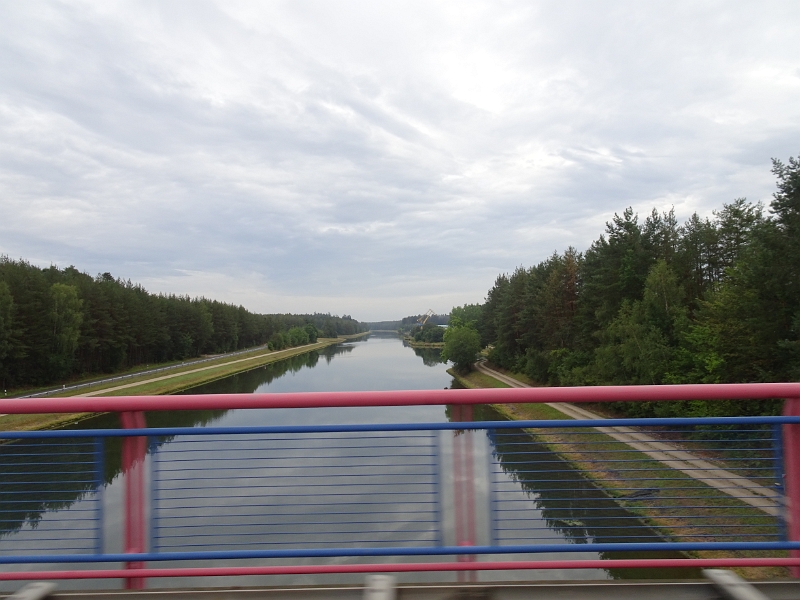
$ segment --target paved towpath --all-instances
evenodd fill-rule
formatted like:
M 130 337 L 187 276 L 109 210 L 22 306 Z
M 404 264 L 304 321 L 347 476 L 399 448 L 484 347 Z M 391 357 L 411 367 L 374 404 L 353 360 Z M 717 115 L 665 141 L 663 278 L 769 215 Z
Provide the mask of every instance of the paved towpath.
M 772 516 L 781 515 L 781 497 L 776 491 L 761 485 L 749 479 L 718 467 L 677 446 L 657 440 L 631 427 L 598 427 L 597 430 L 645 454 L 649 457 L 746 503 Z M 602 419 L 606 418 L 576 405 L 565 403 L 547 403 L 548 406 L 559 411 L 565 415 L 577 419 Z M 475 366 L 479 371 L 515 388 L 525 388 L 532 387 L 490 368 L 479 362 Z
M 99 396 L 116 391 L 144 385 L 186 375 L 227 366 L 239 363 L 261 359 L 264 357 L 285 352 L 285 350 L 279 350 L 277 351 L 269 351 L 264 353 L 235 360 L 215 364 L 169 374 L 149 379 L 112 387 L 105 388 L 91 392 L 77 395 L 77 397 L 86 397 Z M 317 342 L 291 348 L 292 351 L 317 346 Z
M 313 343 L 284 350 L 272 351 L 268 351 L 260 354 L 252 355 L 239 359 L 223 362 L 217 362 L 213 364 L 188 370 L 181 370 L 156 377 L 137 381 L 121 385 L 106 387 L 94 391 L 76 395 L 75 397 L 86 397 L 101 396 L 116 391 L 144 385 L 173 378 L 239 363 L 261 359 L 267 356 L 280 353 L 289 350 L 293 351 L 304 348 L 316 347 L 319 343 Z M 8 416 L 0 413 L 0 417 Z M 252 349 L 243 352 L 253 352 Z M 163 371 L 163 369 L 159 369 L 156 371 Z M 97 385 L 95 383 L 86 385 Z

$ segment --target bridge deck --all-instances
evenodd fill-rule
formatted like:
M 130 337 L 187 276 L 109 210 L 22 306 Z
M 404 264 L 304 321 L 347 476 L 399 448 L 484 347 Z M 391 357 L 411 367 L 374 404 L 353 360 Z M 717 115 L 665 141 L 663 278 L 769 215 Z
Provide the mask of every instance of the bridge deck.
M 690 600 L 723 600 L 727 599 L 710 581 L 693 580 L 689 581 L 581 581 L 490 584 L 401 585 L 396 588 L 396 600 L 518 600 L 534 598 L 538 600 L 647 600 L 651 599 Z M 360 586 L 320 586 L 316 587 L 280 587 L 150 590 L 57 592 L 49 597 L 53 600 L 175 600 L 361 600 L 364 596 L 364 588 Z M 771 581 L 767 582 L 750 582 L 753 588 L 771 600 L 800 600 L 800 583 L 791 581 Z M 7 596 L 0 596 L 0 600 L 6 600 Z

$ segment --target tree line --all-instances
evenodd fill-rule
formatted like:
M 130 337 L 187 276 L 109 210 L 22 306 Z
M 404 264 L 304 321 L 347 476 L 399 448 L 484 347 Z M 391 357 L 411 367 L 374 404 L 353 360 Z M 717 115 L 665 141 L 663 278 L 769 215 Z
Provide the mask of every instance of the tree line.
M 408 335 L 416 342 L 431 343 L 441 343 L 444 337 L 445 329 L 429 321 L 422 325 L 418 324 L 412 327 Z
M 363 323 L 371 330 L 388 330 L 397 331 L 401 333 L 407 333 L 419 326 L 420 321 L 425 318 L 425 315 L 415 315 L 405 317 L 400 320 L 372 322 Z M 428 319 L 426 324 L 437 325 L 446 325 L 449 319 L 449 315 L 443 315 L 433 314 Z
M 149 293 L 141 285 L 115 278 L 108 273 L 93 277 L 74 268 L 39 268 L 26 261 L 0 256 L 0 377 L 5 388 L 52 383 L 80 375 L 111 373 L 138 365 L 181 360 L 207 354 L 215 354 L 264 345 L 278 349 L 310 343 L 318 338 L 358 333 L 365 328 L 350 316 L 273 314 L 265 315 L 250 312 L 243 307 L 204 298 Z
M 673 211 L 659 214 L 655 209 L 643 221 L 629 208 L 608 222 L 604 233 L 583 253 L 571 247 L 529 268 L 521 267 L 496 279 L 483 304 L 455 307 L 450 315 L 476 331 L 494 364 L 525 374 L 542 385 L 588 385 L 800 381 L 800 161 L 790 157 L 788 164 L 772 160 L 778 188 L 768 209 L 742 198 L 725 205 L 708 219 L 696 215 L 679 225 Z M 697 403 L 631 404 L 627 411 L 637 414 L 706 414 L 731 410 L 731 405 Z M 778 403 L 736 403 L 735 413 L 743 414 L 775 411 Z

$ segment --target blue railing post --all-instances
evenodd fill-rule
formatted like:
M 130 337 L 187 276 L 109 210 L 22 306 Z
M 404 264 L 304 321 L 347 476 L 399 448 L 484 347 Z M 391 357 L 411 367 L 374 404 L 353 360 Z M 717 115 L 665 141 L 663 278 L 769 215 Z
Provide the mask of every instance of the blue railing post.
M 151 467 L 150 472 L 150 547 L 152 552 L 158 552 L 158 510 L 159 488 L 159 463 L 157 454 L 158 446 L 157 438 L 151 437 L 149 440 L 150 453 L 151 457 L 150 463 Z
M 129 569 L 96 571 L 125 580 L 130 587 L 141 586 L 149 572 L 142 566 L 163 561 L 414 556 L 458 556 L 448 564 L 463 577 L 486 566 L 475 560 L 478 556 L 560 552 L 745 551 L 792 552 L 792 558 L 726 559 L 734 562 L 709 566 L 800 566 L 800 437 L 800 398 L 787 402 L 787 416 L 764 417 L 488 422 L 451 422 L 140 429 L 144 415 L 125 414 L 126 429 L 17 432 L 0 432 L 0 439 L 41 440 L 3 448 L 1 501 L 15 504 L 31 493 L 21 486 L 42 485 L 42 509 L 82 500 L 64 520 L 42 519 L 40 528 L 24 526 L 23 534 L 38 533 L 36 547 L 15 546 L 16 540 L 0 540 L 0 564 L 125 563 Z M 123 553 L 96 554 L 91 548 L 103 535 L 104 438 L 122 438 L 126 538 Z M 595 431 L 612 425 L 644 428 L 640 434 L 654 433 L 654 427 L 671 427 L 671 439 L 652 441 L 676 452 L 664 466 L 643 465 L 634 446 L 610 447 Z M 455 544 L 442 520 L 449 508 L 451 468 L 458 514 Z M 696 436 L 681 426 L 726 425 L 724 435 Z M 563 432 L 546 446 L 524 430 L 547 428 Z M 663 521 L 645 525 L 632 506 L 659 512 Z M 602 492 L 603 482 L 621 486 L 624 493 L 612 505 Z M 483 545 L 483 520 L 475 520 L 477 507 L 488 509 L 489 545 Z M 680 542 L 654 534 L 670 532 L 676 519 L 683 521 Z M 573 474 L 569 459 L 578 453 L 582 472 L 594 475 L 591 481 Z M 487 462 L 487 503 L 473 494 L 482 488 L 482 461 Z M 579 561 L 552 561 L 552 568 L 580 568 Z M 782 483 L 786 489 L 786 530 L 782 530 Z M 578 544 L 554 543 L 553 529 Z M 483 429 L 491 442 L 485 449 L 478 436 Z M 494 561 L 492 569 L 521 567 Z M 448 435 L 455 433 L 451 466 Z M 144 464 L 149 446 L 153 463 Z M 642 566 L 631 559 L 624 567 Z M 327 564 L 319 572 L 334 573 Z
M 788 541 L 787 518 L 787 510 L 786 503 L 784 459 L 782 426 L 775 423 L 772 427 L 773 464 L 776 492 L 778 493 L 780 508 L 780 514 L 778 520 L 778 525 L 780 532 L 780 539 L 784 541 Z
M 441 457 L 441 432 L 432 432 L 432 449 L 431 449 L 434 466 L 434 479 L 435 491 L 434 495 L 435 501 L 436 539 L 436 545 L 440 547 L 444 546 L 444 530 L 442 504 L 442 490 L 444 483 L 442 476 Z
M 97 555 L 103 554 L 104 546 L 104 500 L 103 496 L 105 472 L 105 449 L 104 438 L 98 436 L 95 439 L 94 448 L 95 492 L 95 500 L 96 504 L 95 511 L 96 529 L 95 552 Z
M 495 491 L 495 476 L 493 455 L 494 439 L 495 430 L 489 428 L 486 433 L 489 441 L 486 455 L 487 459 L 487 489 L 489 529 L 489 545 L 493 546 L 497 545 L 497 517 Z

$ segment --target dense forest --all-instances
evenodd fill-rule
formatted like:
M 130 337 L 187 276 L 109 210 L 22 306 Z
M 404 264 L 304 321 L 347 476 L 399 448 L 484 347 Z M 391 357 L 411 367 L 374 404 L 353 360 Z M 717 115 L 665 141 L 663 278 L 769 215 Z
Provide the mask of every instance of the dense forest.
M 694 215 L 681 226 L 672 211 L 660 214 L 655 210 L 642 221 L 630 208 L 607 223 L 605 232 L 583 253 L 571 247 L 531 267 L 498 276 L 483 305 L 456 306 L 450 314 L 476 329 L 494 364 L 525 374 L 543 385 L 588 385 L 800 381 L 800 161 L 790 158 L 788 164 L 772 161 L 778 189 L 768 209 L 740 198 L 714 212 L 711 219 Z M 701 403 L 634 404 L 629 411 L 640 414 L 656 414 L 725 411 L 730 409 L 719 402 L 714 410 Z M 777 407 L 763 404 L 737 404 L 736 413 L 769 412 Z
M 279 314 L 271 315 L 254 314 L 242 307 L 203 298 L 148 293 L 144 288 L 106 273 L 93 277 L 74 268 L 39 268 L 25 261 L 0 257 L 0 376 L 4 388 L 51 383 L 80 375 L 112 372 L 142 364 L 159 363 L 265 345 L 278 349 L 316 341 L 317 336 L 328 337 L 357 333 L 365 329 L 348 315 L 341 317 L 324 314 L 302 315 Z

